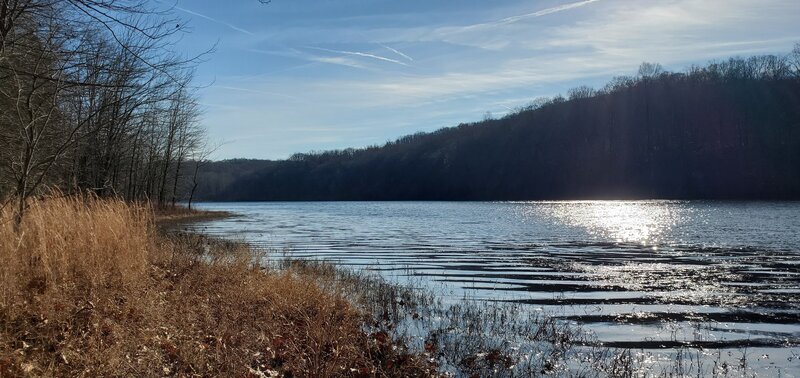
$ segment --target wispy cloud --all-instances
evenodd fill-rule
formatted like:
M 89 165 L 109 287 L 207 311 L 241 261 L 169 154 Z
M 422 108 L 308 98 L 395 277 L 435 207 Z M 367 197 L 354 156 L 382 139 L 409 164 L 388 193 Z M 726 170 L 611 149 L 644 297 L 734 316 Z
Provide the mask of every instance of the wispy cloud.
M 382 43 L 378 43 L 379 45 L 392 52 L 410 61 L 414 61 L 415 60 L 406 54 L 398 50 L 386 45 Z
M 286 48 L 274 50 L 256 49 L 246 49 L 246 51 L 254 53 L 294 58 L 306 61 L 307 63 L 297 66 L 286 68 L 283 70 L 296 69 L 301 68 L 318 63 L 330 64 L 334 65 L 343 66 L 371 71 L 375 70 L 353 59 L 343 56 L 320 56 L 308 53 L 292 48 Z
M 326 57 L 314 56 L 310 56 L 306 59 L 316 62 L 338 65 L 354 68 L 361 69 L 367 69 L 367 67 L 351 59 L 344 57 L 336 56 L 338 57 Z
M 511 24 L 527 19 L 540 17 L 580 7 L 599 1 L 600 0 L 585 0 L 583 1 L 569 3 L 532 12 L 508 17 L 493 21 L 479 23 L 452 28 L 447 29 L 445 34 L 451 34 L 488 28 Z
M 577 2 L 565 4 L 545 9 L 530 13 L 514 16 L 509 17 L 493 22 L 496 24 L 505 24 L 517 22 L 527 18 L 532 18 L 539 17 L 580 7 L 581 7 L 600 0 L 586 0 Z
M 306 48 L 338 54 L 349 55 L 369 58 L 401 65 L 408 66 L 408 64 L 398 60 L 385 57 L 373 54 L 361 52 L 353 51 L 337 50 L 329 49 L 318 47 L 310 46 L 306 46 Z
M 247 30 L 227 22 L 219 20 L 215 18 L 178 6 L 175 6 L 175 9 L 186 13 L 195 16 L 205 19 L 212 22 L 226 26 L 231 29 L 248 35 L 254 36 L 255 34 Z
M 593 52 L 597 59 L 622 58 L 629 61 L 650 60 L 668 64 L 711 59 L 740 54 L 754 54 L 773 51 L 800 35 L 796 28 L 796 16 L 800 10 L 800 2 L 781 0 L 750 1 L 746 0 L 679 0 L 667 3 L 627 5 L 616 4 L 598 16 L 573 25 L 565 25 L 551 29 L 545 43 L 551 47 L 564 48 L 577 48 Z
M 524 21 L 556 14 L 600 2 L 599 0 L 583 0 L 532 11 L 527 5 L 523 11 L 518 8 L 513 11 L 506 10 L 506 14 L 517 14 L 503 18 L 462 25 L 447 24 L 422 33 L 415 32 L 419 41 L 444 42 L 453 45 L 460 46 L 475 47 L 485 50 L 498 51 L 510 48 L 520 49 L 521 45 L 531 40 L 541 40 L 541 33 L 545 31 L 547 23 L 529 22 Z M 566 16 L 566 23 L 570 24 L 580 17 L 576 16 L 571 18 Z
M 246 92 L 264 95 L 276 97 L 281 97 L 290 99 L 298 101 L 304 101 L 297 97 L 281 93 L 265 91 L 256 89 L 247 88 L 230 86 L 218 85 L 214 85 L 214 88 L 229 90 L 242 92 Z
M 379 80 L 370 81 L 350 80 L 339 80 L 316 84 L 318 94 L 331 93 L 345 89 L 352 97 L 341 100 L 344 106 L 349 101 L 364 106 L 381 107 L 452 101 L 458 101 L 477 96 L 487 96 L 495 92 L 523 90 L 531 94 L 528 99 L 533 100 L 535 87 L 574 79 L 578 77 L 613 76 L 621 65 L 628 63 L 620 59 L 605 61 L 601 63 L 593 62 L 591 58 L 569 58 L 562 55 L 537 58 L 515 59 L 498 66 L 478 72 L 447 72 L 436 75 L 426 75 L 418 77 L 403 77 L 389 76 Z M 634 69 L 635 64 L 631 64 L 630 71 Z

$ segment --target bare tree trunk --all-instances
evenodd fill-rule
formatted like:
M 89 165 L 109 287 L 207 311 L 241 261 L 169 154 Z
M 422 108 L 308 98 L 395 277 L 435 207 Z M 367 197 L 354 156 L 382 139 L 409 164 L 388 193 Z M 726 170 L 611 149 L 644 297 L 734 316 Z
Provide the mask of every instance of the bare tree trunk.
M 172 195 L 171 200 L 171 206 L 174 208 L 176 205 L 179 178 L 180 176 L 180 171 L 182 163 L 182 157 L 179 155 L 177 158 L 176 164 L 175 175 L 173 183 Z
M 193 199 L 196 189 L 198 185 L 196 178 L 193 182 L 192 189 L 191 187 L 190 194 L 188 200 L 188 207 L 191 211 L 192 207 Z
M 27 178 L 22 178 L 19 183 L 17 189 L 17 207 L 14 216 L 14 220 L 15 228 L 18 229 L 21 224 L 26 209 L 27 193 Z
M 167 146 L 166 151 L 164 155 L 164 160 L 163 169 L 161 173 L 158 198 L 158 205 L 161 206 L 164 202 L 165 192 L 167 177 L 169 170 L 171 158 L 172 142 L 172 137 L 170 137 Z

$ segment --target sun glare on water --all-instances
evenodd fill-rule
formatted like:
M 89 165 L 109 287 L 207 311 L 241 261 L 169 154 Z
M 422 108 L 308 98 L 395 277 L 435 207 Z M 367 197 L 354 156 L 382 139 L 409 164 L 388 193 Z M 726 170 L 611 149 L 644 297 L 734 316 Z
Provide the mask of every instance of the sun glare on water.
M 664 202 L 646 201 L 581 201 L 554 204 L 550 214 L 565 223 L 586 229 L 590 234 L 599 238 L 622 243 L 634 243 L 654 246 L 662 242 L 665 237 L 681 218 L 677 207 Z

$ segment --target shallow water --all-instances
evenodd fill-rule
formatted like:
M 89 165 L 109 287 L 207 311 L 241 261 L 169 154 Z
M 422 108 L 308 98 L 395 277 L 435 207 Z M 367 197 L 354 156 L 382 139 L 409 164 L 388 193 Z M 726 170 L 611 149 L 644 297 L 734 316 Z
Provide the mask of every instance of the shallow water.
M 709 349 L 749 348 L 764 364 L 785 367 L 790 372 L 800 368 L 800 246 L 800 202 L 591 201 L 570 202 L 335 202 L 271 203 L 203 203 L 201 209 L 232 211 L 240 216 L 192 226 L 212 234 L 242 239 L 300 258 L 325 259 L 344 266 L 373 269 L 391 279 L 424 284 L 454 299 L 466 297 L 530 304 L 532 311 L 543 311 L 580 324 L 594 333 L 603 345 L 650 350 L 666 350 L 687 345 Z

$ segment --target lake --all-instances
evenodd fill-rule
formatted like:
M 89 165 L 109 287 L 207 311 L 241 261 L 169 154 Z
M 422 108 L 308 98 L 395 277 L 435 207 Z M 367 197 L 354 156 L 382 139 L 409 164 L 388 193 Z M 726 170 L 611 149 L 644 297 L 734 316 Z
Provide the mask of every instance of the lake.
M 708 349 L 749 348 L 763 364 L 797 368 L 800 351 L 800 202 L 613 201 L 573 201 L 565 202 L 308 202 L 286 203 L 200 203 L 202 209 L 232 211 L 240 216 L 191 226 L 210 234 L 239 239 L 297 258 L 323 259 L 346 267 L 375 270 L 391 280 L 424 285 L 452 299 L 467 297 L 480 300 L 513 301 L 529 305 L 532 311 L 540 311 L 582 325 L 606 346 L 641 349 L 667 350 L 686 345 Z

